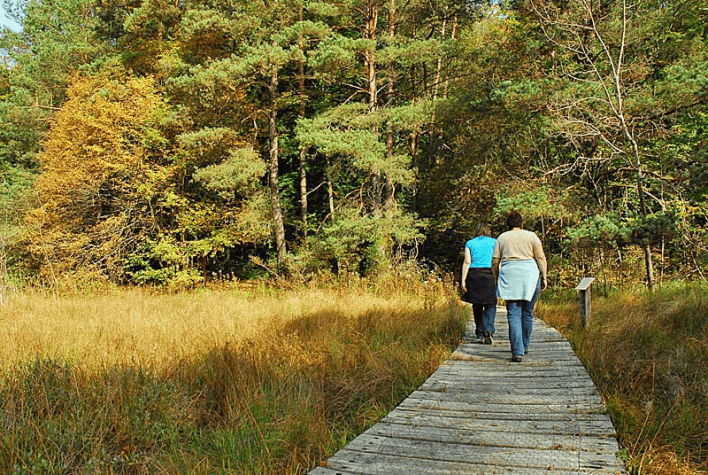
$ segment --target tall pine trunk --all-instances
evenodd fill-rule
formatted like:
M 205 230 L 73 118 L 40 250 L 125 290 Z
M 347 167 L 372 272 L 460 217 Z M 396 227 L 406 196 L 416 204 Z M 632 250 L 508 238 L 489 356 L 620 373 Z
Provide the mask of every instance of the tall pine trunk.
M 367 76 L 368 107 L 370 113 L 378 111 L 378 89 L 377 76 L 376 53 L 376 48 L 375 46 L 365 52 L 364 57 L 364 64 Z M 367 5 L 367 15 L 364 34 L 364 38 L 371 40 L 374 44 L 377 39 L 378 9 L 378 5 L 373 1 L 369 1 Z M 372 172 L 372 215 L 379 218 L 382 214 L 381 174 L 377 166 Z M 374 125 L 373 132 L 378 133 L 378 128 Z
M 269 172 L 268 179 L 270 194 L 274 234 L 276 243 L 278 274 L 282 274 L 285 269 L 285 262 L 287 250 L 286 246 L 283 216 L 279 194 L 278 133 L 277 126 L 278 108 L 277 110 L 278 88 L 278 71 L 277 67 L 273 67 L 269 85 L 269 90 L 271 101 L 269 115 L 269 139 L 270 143 L 269 156 Z
M 304 239 L 307 235 L 308 222 L 307 215 L 308 211 L 307 192 L 307 178 L 306 159 L 307 149 L 301 145 L 299 156 L 299 182 L 301 229 L 301 234 Z M 300 118 L 304 119 L 306 114 L 305 105 L 306 94 L 305 81 L 305 60 L 299 62 L 299 114 Z M 304 4 L 301 4 L 299 11 L 299 20 L 302 24 L 304 17 Z M 299 42 L 299 46 L 304 55 L 305 46 L 302 35 L 300 35 Z
M 383 204 L 385 214 L 389 215 L 392 213 L 395 202 L 395 184 L 389 175 L 385 177 Z M 387 107 L 393 107 L 394 97 L 395 70 L 392 62 L 388 64 L 387 97 Z M 394 155 L 394 135 L 393 124 L 389 118 L 386 127 L 386 138 L 385 140 L 388 160 L 392 160 Z M 393 45 L 396 32 L 395 26 L 396 24 L 396 0 L 391 0 L 389 10 L 389 36 Z

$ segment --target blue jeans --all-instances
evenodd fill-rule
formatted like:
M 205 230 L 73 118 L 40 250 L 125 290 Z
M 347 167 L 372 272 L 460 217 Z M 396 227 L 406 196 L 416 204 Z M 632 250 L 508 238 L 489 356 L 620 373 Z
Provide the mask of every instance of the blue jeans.
M 496 304 L 475 304 L 472 304 L 475 323 L 476 328 L 475 333 L 478 338 L 484 336 L 485 331 L 490 331 L 492 335 L 495 333 L 495 329 L 494 325 L 496 313 Z
M 512 355 L 524 355 L 529 346 L 533 327 L 533 310 L 540 291 L 540 278 L 531 301 L 521 300 L 516 300 L 506 301 L 507 314 Z

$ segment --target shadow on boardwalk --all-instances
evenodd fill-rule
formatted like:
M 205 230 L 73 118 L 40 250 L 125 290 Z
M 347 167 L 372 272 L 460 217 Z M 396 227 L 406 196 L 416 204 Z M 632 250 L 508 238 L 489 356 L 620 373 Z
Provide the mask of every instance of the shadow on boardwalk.
M 497 310 L 495 342 L 490 346 L 470 340 L 474 333 L 474 322 L 467 330 L 464 342 L 430 378 L 388 415 L 313 471 L 309 475 L 404 475 L 521 474 L 536 475 L 625 474 L 623 463 L 615 456 L 618 449 L 615 431 L 591 379 L 564 337 L 541 321 L 535 319 L 530 351 L 522 363 L 511 363 L 505 309 Z

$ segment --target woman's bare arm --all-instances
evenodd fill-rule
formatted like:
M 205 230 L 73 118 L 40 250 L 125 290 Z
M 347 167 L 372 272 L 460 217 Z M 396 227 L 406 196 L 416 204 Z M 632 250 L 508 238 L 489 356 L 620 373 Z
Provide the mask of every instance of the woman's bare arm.
M 461 287 L 464 293 L 467 291 L 466 284 L 466 278 L 472 261 L 471 254 L 469 248 L 465 247 L 465 256 L 462 267 L 461 278 Z

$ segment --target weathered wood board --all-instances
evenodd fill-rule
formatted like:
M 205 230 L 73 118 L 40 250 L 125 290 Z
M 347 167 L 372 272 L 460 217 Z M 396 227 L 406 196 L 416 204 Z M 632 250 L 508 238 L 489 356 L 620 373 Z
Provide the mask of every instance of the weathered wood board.
M 626 474 L 625 468 L 616 455 L 619 449 L 615 431 L 589 375 L 573 352 L 569 343 L 556 330 L 535 319 L 530 350 L 521 363 L 512 363 L 505 310 L 499 306 L 495 325 L 497 329 L 492 346 L 473 340 L 474 322 L 470 323 L 465 339 L 449 360 L 392 412 L 312 471 L 310 475 L 448 475 L 482 474 L 567 475 L 591 474 L 595 475 Z

